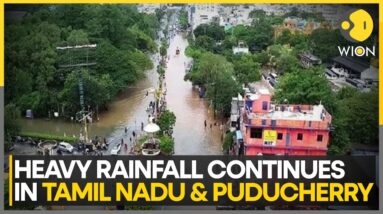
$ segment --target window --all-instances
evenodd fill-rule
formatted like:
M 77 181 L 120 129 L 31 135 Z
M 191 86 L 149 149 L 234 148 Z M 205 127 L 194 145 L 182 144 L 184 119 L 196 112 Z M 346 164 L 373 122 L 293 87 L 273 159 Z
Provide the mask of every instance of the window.
M 303 140 L 303 134 L 302 133 L 298 133 L 297 138 L 297 140 Z
M 268 102 L 267 101 L 263 101 L 262 104 L 262 110 L 268 110 Z
M 323 135 L 317 135 L 317 142 L 322 142 L 323 140 Z
M 278 133 L 277 135 L 277 139 L 280 140 L 284 139 L 283 138 L 283 133 Z
M 250 132 L 251 130 L 250 137 L 253 138 L 258 138 L 258 139 L 262 138 L 262 129 L 260 128 L 251 128 Z

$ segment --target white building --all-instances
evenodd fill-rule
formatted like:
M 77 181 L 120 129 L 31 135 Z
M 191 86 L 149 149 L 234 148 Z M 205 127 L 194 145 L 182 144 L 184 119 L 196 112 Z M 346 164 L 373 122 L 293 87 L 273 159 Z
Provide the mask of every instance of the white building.
M 244 42 L 240 42 L 239 41 L 238 46 L 234 46 L 233 49 L 233 54 L 247 54 L 249 53 L 249 49 L 247 45 L 244 44 Z
M 220 5 L 218 4 L 195 4 L 190 7 L 194 7 L 195 8 L 190 10 L 195 12 L 190 16 L 192 16 L 192 20 L 191 24 L 193 28 L 193 30 L 197 27 L 202 24 L 206 24 L 210 23 L 215 19 L 219 19 L 219 15 L 218 12 Z

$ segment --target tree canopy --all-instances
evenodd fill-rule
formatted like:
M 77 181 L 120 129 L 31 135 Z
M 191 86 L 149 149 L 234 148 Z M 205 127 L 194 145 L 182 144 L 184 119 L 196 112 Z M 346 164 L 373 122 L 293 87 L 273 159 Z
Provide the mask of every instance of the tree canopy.
M 185 75 L 185 79 L 191 81 L 194 85 L 198 85 L 202 88 L 206 88 L 207 93 L 207 97 L 212 101 L 214 109 L 220 111 L 224 114 L 228 114 L 230 111 L 231 97 L 236 96 L 239 91 L 240 87 L 238 83 L 234 77 L 234 71 L 232 63 L 227 61 L 224 56 L 213 54 L 209 52 L 205 52 L 197 59 L 196 59 L 192 69 L 189 73 Z
M 74 112 L 79 110 L 79 95 L 76 91 L 76 84 L 78 92 L 78 76 L 79 70 L 86 77 L 84 95 L 93 110 L 97 106 L 101 108 L 119 92 L 144 76 L 144 72 L 154 66 L 147 54 L 157 51 L 157 46 L 154 41 L 159 25 L 157 15 L 161 15 L 160 11 L 156 14 L 151 15 L 138 13 L 136 6 L 132 5 L 64 5 L 42 5 L 34 7 L 20 22 L 6 22 L 5 47 L 5 83 L 7 87 L 5 91 L 5 103 L 13 103 L 23 111 L 27 109 L 32 109 L 35 116 L 47 117 L 50 111 L 65 108 L 64 117 L 71 117 Z M 56 47 L 81 45 L 85 44 L 97 44 L 96 50 L 57 51 Z M 60 65 L 88 62 L 96 62 L 96 65 L 87 67 L 87 71 L 82 69 L 64 68 Z M 103 98 L 98 94 L 106 92 Z
M 329 83 L 323 74 L 323 69 L 319 67 L 308 69 L 301 69 L 297 71 L 284 74 L 279 80 L 276 89 L 273 99 L 278 103 L 284 103 L 286 100 L 288 103 L 301 104 L 310 104 L 312 105 L 322 103 L 330 113 L 334 111 L 334 106 L 335 98 L 333 94 Z

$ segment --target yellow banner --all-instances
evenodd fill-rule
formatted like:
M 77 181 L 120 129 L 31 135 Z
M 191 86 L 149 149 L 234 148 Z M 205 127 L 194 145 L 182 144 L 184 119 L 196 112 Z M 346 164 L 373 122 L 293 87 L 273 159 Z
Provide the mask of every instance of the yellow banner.
M 277 138 L 277 132 L 274 130 L 264 130 L 263 133 L 263 141 L 272 142 L 276 142 Z

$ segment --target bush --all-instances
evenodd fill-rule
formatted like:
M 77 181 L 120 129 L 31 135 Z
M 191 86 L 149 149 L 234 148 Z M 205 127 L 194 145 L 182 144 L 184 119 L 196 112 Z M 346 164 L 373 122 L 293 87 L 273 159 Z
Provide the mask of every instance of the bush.
M 160 144 L 161 152 L 168 155 L 172 153 L 174 148 L 174 141 L 171 137 L 167 136 L 162 136 L 160 139 Z
M 158 119 L 157 123 L 160 128 L 161 132 L 159 133 L 164 134 L 170 134 L 170 132 L 175 124 L 176 120 L 176 117 L 174 113 L 168 110 L 165 110 L 167 111 L 162 112 Z
M 79 140 L 77 138 L 69 136 L 64 137 L 64 136 L 51 135 L 49 134 L 41 133 L 25 132 L 21 132 L 20 135 L 22 137 L 28 138 L 29 137 L 35 140 L 47 140 L 64 141 L 70 143 L 75 143 Z

